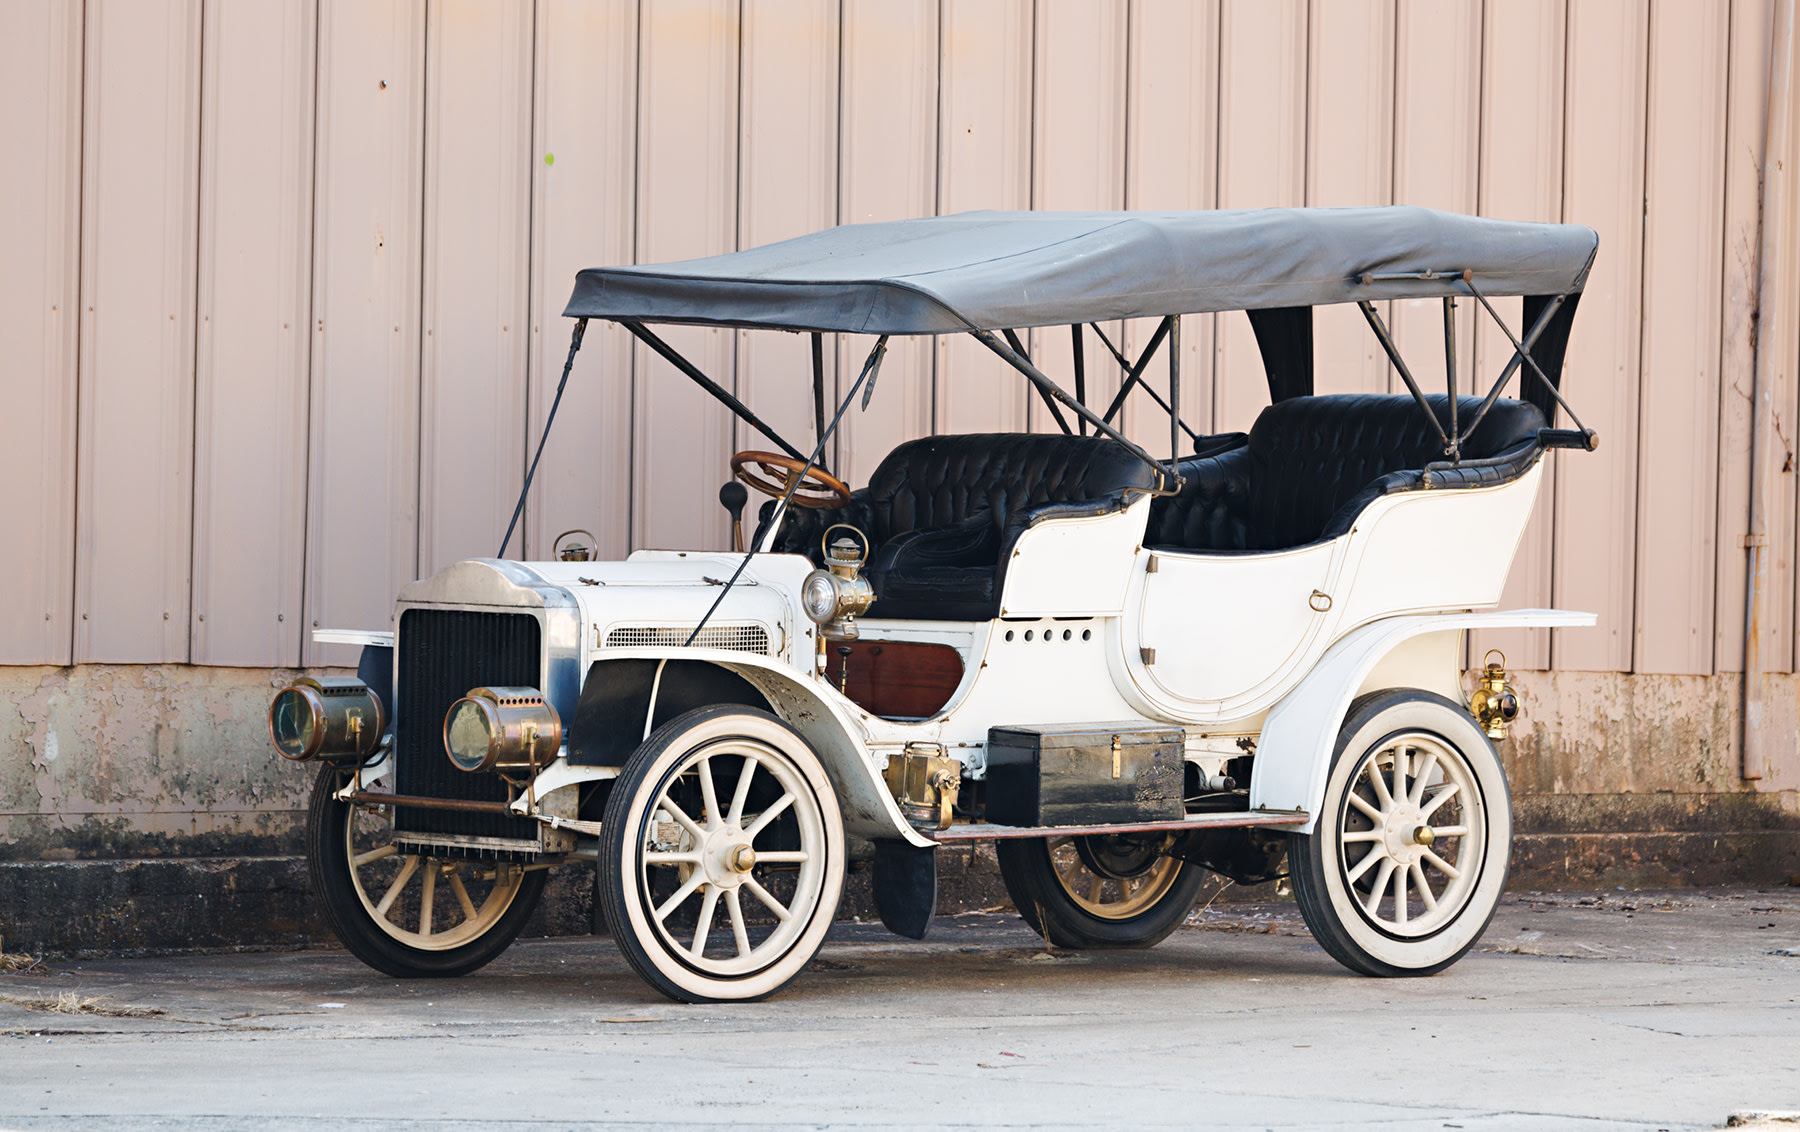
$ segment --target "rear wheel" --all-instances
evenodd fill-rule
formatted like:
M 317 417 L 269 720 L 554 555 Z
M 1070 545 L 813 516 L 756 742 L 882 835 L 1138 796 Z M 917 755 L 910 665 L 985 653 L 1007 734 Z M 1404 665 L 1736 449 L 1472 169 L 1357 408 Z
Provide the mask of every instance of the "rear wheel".
M 803 969 L 822 943 L 838 904 L 847 862 L 838 802 L 822 765 L 803 737 L 770 713 L 721 704 L 688 712 L 662 725 L 627 761 L 608 799 L 603 827 L 600 890 L 607 919 L 623 956 L 646 982 L 678 1002 L 754 1000 L 776 992 Z
M 395 977 L 453 977 L 476 970 L 502 953 L 523 927 L 540 898 L 547 874 L 542 869 L 527 870 L 517 863 L 438 858 L 408 852 L 393 840 L 390 808 L 348 804 L 333 797 L 344 781 L 342 773 L 329 765 L 321 769 L 312 794 L 307 830 L 309 870 L 328 922 L 347 949 L 370 966 Z
M 1290 835 L 1289 855 L 1296 900 L 1312 934 L 1325 950 L 1349 969 L 1372 976 L 1428 976 L 1454 963 L 1477 941 L 1494 914 L 1506 880 L 1511 840 L 1510 800 L 1501 763 L 1486 735 L 1463 707 L 1438 695 L 1416 690 L 1390 690 L 1367 695 L 1354 704 L 1342 728 L 1314 833 Z
M 1147 947 L 1161 941 L 1182 922 L 1196 901 L 1206 876 L 1201 868 L 1165 854 L 1173 842 L 1168 835 L 1121 834 L 1040 839 L 1002 839 L 996 845 L 1003 881 L 1014 904 L 1028 924 L 1051 945 L 1072 950 Z

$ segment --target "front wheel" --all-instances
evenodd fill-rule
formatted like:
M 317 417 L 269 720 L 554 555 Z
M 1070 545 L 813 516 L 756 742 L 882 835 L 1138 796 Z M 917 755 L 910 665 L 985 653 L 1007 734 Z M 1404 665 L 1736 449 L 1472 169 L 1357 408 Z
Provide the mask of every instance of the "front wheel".
M 1116 835 L 1000 840 L 995 848 L 1007 892 L 1023 918 L 1049 944 L 1071 950 L 1150 947 L 1163 939 L 1182 923 L 1198 897 L 1206 875 L 1200 867 L 1164 854 L 1173 844 L 1168 835 Z
M 454 977 L 476 970 L 498 956 L 520 932 L 541 896 L 547 873 L 515 863 L 442 858 L 411 854 L 393 840 L 390 808 L 343 803 L 334 796 L 344 779 L 341 772 L 326 765 L 315 782 L 307 824 L 307 852 L 313 888 L 322 903 L 326 919 L 346 948 L 368 965 L 395 977 Z
M 1458 960 L 1481 936 L 1497 908 L 1508 870 L 1511 835 L 1510 799 L 1500 761 L 1486 735 L 1460 705 L 1428 692 L 1401 689 L 1371 693 L 1354 703 L 1341 730 L 1314 833 L 1290 835 L 1289 859 L 1297 903 L 1312 934 L 1325 950 L 1350 970 L 1370 976 L 1420 976 L 1436 973 Z
M 819 948 L 835 914 L 846 868 L 845 838 L 835 793 L 815 752 L 796 731 L 770 714 L 733 705 L 718 705 L 688 712 L 662 725 L 627 761 L 610 795 L 603 824 L 600 890 L 605 914 L 621 952 L 641 977 L 673 1000 L 692 1002 L 753 1000 L 772 994 L 799 973 Z

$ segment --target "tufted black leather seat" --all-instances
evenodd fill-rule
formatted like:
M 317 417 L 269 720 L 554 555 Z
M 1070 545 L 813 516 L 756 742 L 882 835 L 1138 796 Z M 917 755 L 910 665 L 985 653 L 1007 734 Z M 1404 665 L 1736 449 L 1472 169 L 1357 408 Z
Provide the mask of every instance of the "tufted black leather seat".
M 874 543 L 866 571 L 878 597 L 872 616 L 911 619 L 984 620 L 996 616 L 1005 563 L 1020 532 L 1049 517 L 1102 514 L 1125 505 L 1128 490 L 1155 487 L 1155 473 L 1120 444 L 1104 438 L 1002 433 L 927 437 L 899 445 L 876 468 L 867 487 L 854 493 L 850 504 L 838 510 L 796 511 L 785 524 L 774 549 L 807 554 L 817 560 L 820 536 L 829 524 L 845 521 L 865 531 Z M 761 511 L 764 524 L 772 515 L 773 501 Z
M 1184 488 L 1177 496 L 1157 499 L 1152 507 L 1145 545 L 1188 550 L 1269 550 L 1298 546 L 1345 533 L 1362 510 L 1377 497 L 1394 491 L 1498 484 L 1524 473 L 1542 453 L 1537 434 L 1545 422 L 1536 406 L 1516 400 L 1497 400 L 1465 447 L 1460 468 L 1429 467 L 1446 460 L 1436 432 L 1410 395 L 1342 395 L 1292 398 L 1265 408 L 1241 445 L 1223 453 L 1183 460 Z M 1471 420 L 1480 400 L 1466 397 L 1458 401 L 1459 421 Z M 1449 419 L 1446 396 L 1427 397 L 1440 422 Z

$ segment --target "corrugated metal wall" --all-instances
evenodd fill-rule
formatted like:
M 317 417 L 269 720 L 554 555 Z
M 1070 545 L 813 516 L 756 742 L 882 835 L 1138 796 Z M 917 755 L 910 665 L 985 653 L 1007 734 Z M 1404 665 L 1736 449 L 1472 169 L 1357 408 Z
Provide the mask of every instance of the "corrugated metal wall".
M 1525 667 L 1706 674 L 1740 665 L 1752 349 L 1776 352 L 1774 449 L 1767 456 L 1775 594 L 1763 654 L 1790 671 L 1794 654 L 1796 349 L 1800 349 L 1800 250 L 1785 250 L 1771 309 L 1754 312 L 1771 0 L 430 0 L 0 0 L 0 531 L 0 663 L 166 662 L 250 666 L 344 663 L 348 652 L 308 644 L 310 626 L 382 626 L 397 586 L 460 557 L 494 553 L 561 372 L 569 328 L 558 312 L 578 266 L 706 255 L 849 222 L 988 208 L 1234 207 L 1403 203 L 1597 227 L 1602 249 L 1570 341 L 1566 390 L 1604 442 L 1595 455 L 1562 454 L 1510 582 L 1509 602 L 1597 609 L 1600 632 L 1489 635 Z M 542 556 L 564 528 L 589 528 L 607 556 L 645 545 L 720 545 L 727 455 L 756 437 L 614 326 L 596 325 L 575 369 L 524 526 L 525 553 Z M 1044 427 L 1022 384 L 968 341 L 896 343 L 873 411 L 848 418 L 838 459 L 854 483 L 896 442 L 922 432 Z M 812 436 L 805 338 L 678 328 L 668 338 L 797 440 Z M 1190 317 L 1182 332 L 1188 415 L 1197 428 L 1244 428 L 1267 398 L 1246 320 Z M 1389 370 L 1353 311 L 1325 311 L 1318 322 L 1321 391 L 1388 390 Z M 1420 375 L 1443 374 L 1437 307 L 1396 302 L 1387 313 Z M 1510 348 L 1464 310 L 1463 369 L 1491 375 Z M 1057 377 L 1072 369 L 1064 330 L 1032 335 Z M 1127 418 L 1152 448 L 1166 448 L 1166 428 L 1143 403 Z M 828 357 L 848 377 L 869 343 L 848 338 Z M 1106 352 L 1089 341 L 1090 388 L 1105 396 Z M 1140 344 L 1149 326 L 1111 328 Z

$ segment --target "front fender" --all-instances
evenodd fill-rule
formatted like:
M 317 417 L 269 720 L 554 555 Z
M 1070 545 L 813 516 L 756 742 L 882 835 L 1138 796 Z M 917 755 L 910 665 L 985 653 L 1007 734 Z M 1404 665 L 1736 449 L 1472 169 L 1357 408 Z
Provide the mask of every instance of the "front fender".
M 1592 627 L 1598 618 L 1591 613 L 1539 609 L 1480 613 L 1438 614 L 1385 618 L 1360 627 L 1334 643 L 1302 681 L 1271 709 L 1257 743 L 1250 793 L 1251 809 L 1304 810 L 1310 817 L 1293 832 L 1311 833 L 1322 803 L 1326 780 L 1338 733 L 1350 704 L 1378 666 L 1408 640 L 1428 634 L 1465 631 L 1473 628 Z M 1452 652 L 1448 677 L 1454 681 L 1457 662 Z
M 865 734 L 851 713 L 779 660 L 731 650 L 684 648 L 675 650 L 645 649 L 608 650 L 604 659 L 671 659 L 711 664 L 742 677 L 767 699 L 774 713 L 802 734 L 820 757 L 836 791 L 846 833 L 873 840 L 899 838 L 923 849 L 937 844 L 915 831 L 906 821 L 870 758 Z

